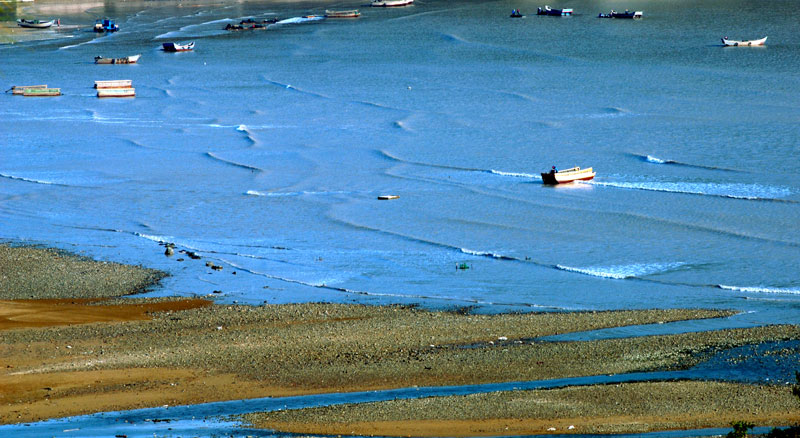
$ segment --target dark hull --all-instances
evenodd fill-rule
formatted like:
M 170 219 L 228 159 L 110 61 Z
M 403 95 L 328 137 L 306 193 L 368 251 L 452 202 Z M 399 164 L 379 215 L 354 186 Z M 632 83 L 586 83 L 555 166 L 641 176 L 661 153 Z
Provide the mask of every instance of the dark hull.
M 559 184 L 555 177 L 555 174 L 550 172 L 546 172 L 548 173 L 541 173 L 541 176 L 544 184 L 551 185 Z

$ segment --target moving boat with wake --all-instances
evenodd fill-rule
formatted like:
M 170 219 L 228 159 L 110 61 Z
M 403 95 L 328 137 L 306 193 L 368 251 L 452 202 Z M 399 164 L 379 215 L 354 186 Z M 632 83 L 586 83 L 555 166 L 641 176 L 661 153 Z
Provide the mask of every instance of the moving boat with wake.
M 579 167 L 575 167 L 559 171 L 554 166 L 549 172 L 541 173 L 541 176 L 544 184 L 552 185 L 569 183 L 579 181 L 587 181 L 593 179 L 595 174 L 592 167 L 582 169 Z

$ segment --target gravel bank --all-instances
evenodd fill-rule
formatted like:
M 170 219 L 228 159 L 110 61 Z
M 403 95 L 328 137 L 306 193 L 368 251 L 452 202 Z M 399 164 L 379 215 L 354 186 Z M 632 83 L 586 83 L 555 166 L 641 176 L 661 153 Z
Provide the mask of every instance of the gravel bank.
M 141 292 L 154 285 L 167 274 L 155 270 L 115 263 L 95 261 L 58 250 L 25 246 L 11 246 L 7 244 L 0 244 L 0 299 L 92 298 L 122 296 Z
M 201 300 L 77 300 L 71 298 L 120 296 L 150 286 L 164 274 L 140 268 L 96 262 L 48 250 L 4 246 L 0 251 L 3 280 L 0 292 L 0 319 L 11 311 L 16 325 L 0 326 L 0 423 L 13 423 L 102 411 L 258 397 L 423 386 L 456 385 L 688 368 L 716 350 L 768 341 L 800 339 L 800 326 L 780 326 L 586 342 L 535 342 L 539 336 L 611 327 L 730 316 L 730 311 L 694 309 L 483 315 L 426 311 L 410 307 L 319 304 L 268 305 L 259 307 L 209 305 Z M 27 305 L 42 312 L 81 316 L 48 323 L 47 328 L 26 321 L 41 320 L 40 315 L 25 314 Z M 8 300 L 13 297 L 69 300 Z
M 245 419 L 257 427 L 292 432 L 332 435 L 431 436 L 525 435 L 530 434 L 567 433 L 579 434 L 640 433 L 661 430 L 712 428 L 728 428 L 732 421 L 746 420 L 761 425 L 785 425 L 800 421 L 800 404 L 787 386 L 766 386 L 713 382 L 647 382 L 540 390 L 505 392 L 336 406 L 245 415 Z

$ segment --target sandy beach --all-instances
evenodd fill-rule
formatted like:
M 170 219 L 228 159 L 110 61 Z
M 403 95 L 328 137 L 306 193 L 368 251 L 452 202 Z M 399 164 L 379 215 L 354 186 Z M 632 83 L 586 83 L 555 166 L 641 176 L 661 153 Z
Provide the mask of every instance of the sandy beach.
M 684 309 L 632 311 L 482 315 L 453 312 L 432 312 L 410 307 L 316 304 L 246 306 L 214 305 L 206 299 L 121 299 L 116 297 L 150 288 L 164 275 L 144 268 L 92 261 L 48 249 L 0 246 L 0 299 L 0 371 L 0 423 L 16 423 L 104 411 L 260 397 L 422 386 L 455 385 L 622 373 L 638 371 L 686 369 L 719 349 L 774 340 L 800 339 L 800 326 L 783 326 L 585 342 L 535 342 L 538 336 L 608 327 L 729 316 L 729 311 Z M 619 432 L 698 427 L 725 427 L 736 417 L 768 424 L 788 424 L 799 418 L 785 387 L 685 382 L 669 382 L 478 395 L 456 400 L 441 399 L 400 402 L 396 405 L 330 408 L 321 412 L 256 415 L 247 418 L 258 426 L 298 432 L 342 434 L 351 429 L 357 433 L 389 434 L 401 422 L 411 428 L 400 434 L 428 436 L 443 433 L 462 435 L 541 433 L 543 427 L 565 427 L 566 423 L 582 424 L 575 432 Z M 542 406 L 542 411 L 519 408 L 528 414 L 508 414 L 508 397 L 525 406 Z M 634 410 L 643 394 L 657 394 L 642 412 Z M 759 399 L 758 409 L 745 408 L 742 400 Z M 473 404 L 473 408 L 458 414 L 452 409 Z M 428 403 L 439 403 L 452 408 L 427 408 Z M 436 411 L 438 416 L 428 418 L 421 415 Z M 573 406 L 566 412 L 553 406 Z M 601 400 L 615 400 L 612 407 Z M 669 415 L 671 423 L 659 420 Z M 551 402 L 537 402 L 543 396 Z

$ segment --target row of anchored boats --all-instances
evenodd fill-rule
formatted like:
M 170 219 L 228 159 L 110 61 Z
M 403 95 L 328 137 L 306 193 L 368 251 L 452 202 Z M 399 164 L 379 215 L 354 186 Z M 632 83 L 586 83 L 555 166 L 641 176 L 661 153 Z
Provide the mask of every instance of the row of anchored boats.
M 574 11 L 572 8 L 565 8 L 559 9 L 550 7 L 548 4 L 543 7 L 539 7 L 537 10 L 537 15 L 554 16 L 572 16 Z M 632 12 L 627 10 L 624 12 L 618 12 L 612 9 L 610 12 L 605 14 L 601 13 L 597 16 L 600 18 L 611 18 L 634 19 L 638 19 L 643 17 L 643 11 L 636 11 Z M 519 18 L 525 16 L 517 9 L 513 9 L 511 15 L 512 18 Z
M 94 87 L 97 91 L 97 97 L 135 97 L 135 89 L 133 88 L 131 80 L 100 80 L 94 82 Z M 59 96 L 62 94 L 60 88 L 52 88 L 45 84 L 40 85 L 29 85 L 13 86 L 9 91 L 14 95 L 20 95 L 28 97 L 44 97 Z

